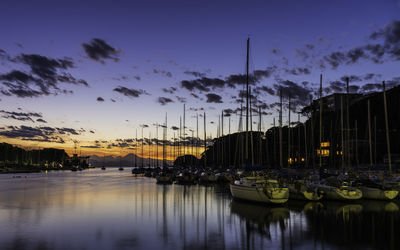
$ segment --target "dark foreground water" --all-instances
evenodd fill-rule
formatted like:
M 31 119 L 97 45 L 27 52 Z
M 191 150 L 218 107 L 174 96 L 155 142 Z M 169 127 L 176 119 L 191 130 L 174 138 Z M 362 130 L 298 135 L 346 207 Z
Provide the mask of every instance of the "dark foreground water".
M 157 185 L 154 179 L 146 178 L 132 178 L 129 168 L 122 172 L 109 168 L 105 171 L 95 170 L 79 172 L 56 172 L 36 174 L 20 174 L 21 178 L 12 178 L 17 175 L 0 175 L 0 249 L 177 249 L 343 249 L 400 249 L 400 218 L 398 201 L 392 202 L 360 202 L 351 204 L 291 202 L 284 206 L 268 206 L 232 201 L 227 186 L 201 186 Z

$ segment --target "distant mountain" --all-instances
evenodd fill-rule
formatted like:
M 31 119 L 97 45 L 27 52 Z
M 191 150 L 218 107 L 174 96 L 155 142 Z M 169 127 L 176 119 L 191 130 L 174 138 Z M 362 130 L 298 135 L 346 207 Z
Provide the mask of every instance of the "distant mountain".
M 135 165 L 135 161 L 136 159 L 136 164 L 138 167 L 142 166 L 142 158 L 141 158 L 136 155 L 132 153 L 131 153 L 124 156 L 115 156 L 117 157 L 109 156 L 102 157 L 95 155 L 90 155 L 89 162 L 93 165 L 91 166 L 100 167 L 104 166 L 107 167 L 120 167 L 118 166 L 127 167 L 131 167 Z M 157 161 L 160 168 L 162 165 L 162 159 L 160 160 L 144 158 L 143 160 L 143 164 L 146 168 L 148 165 L 155 166 L 157 165 Z M 171 161 L 167 161 L 168 164 L 171 164 Z

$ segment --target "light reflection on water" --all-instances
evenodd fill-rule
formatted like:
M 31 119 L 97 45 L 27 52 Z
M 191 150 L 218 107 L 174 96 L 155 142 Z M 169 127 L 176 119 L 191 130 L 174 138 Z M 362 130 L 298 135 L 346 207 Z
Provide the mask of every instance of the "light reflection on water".
M 390 249 L 399 249 L 400 221 L 398 202 L 361 202 L 349 204 L 330 202 L 307 203 L 291 201 L 283 206 L 268 206 L 231 200 L 227 186 L 201 186 L 157 185 L 154 179 L 131 177 L 129 169 L 121 172 L 116 169 L 109 168 L 105 171 L 95 170 L 79 172 L 54 172 L 38 174 L 21 174 L 22 178 L 13 178 L 13 175 L 0 175 L 0 249 L 179 249 L 323 249 L 353 248 Z

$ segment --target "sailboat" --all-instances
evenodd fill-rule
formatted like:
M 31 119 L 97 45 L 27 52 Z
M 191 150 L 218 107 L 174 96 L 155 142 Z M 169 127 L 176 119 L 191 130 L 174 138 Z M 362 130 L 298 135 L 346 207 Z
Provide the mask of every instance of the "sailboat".
M 304 180 L 297 180 L 290 184 L 289 185 L 290 199 L 294 199 L 312 201 L 318 201 L 322 199 L 324 194 L 325 193 L 311 182 L 307 182 Z
M 242 199 L 250 201 L 262 202 L 267 203 L 274 203 L 279 204 L 287 202 L 289 198 L 289 189 L 281 184 L 276 179 L 272 179 L 262 176 L 252 176 L 248 177 L 244 177 L 230 184 L 230 190 L 233 198 Z M 246 72 L 246 147 L 246 164 L 250 163 L 249 162 L 248 157 L 248 134 L 249 102 L 249 46 L 250 40 L 248 37 L 247 42 Z

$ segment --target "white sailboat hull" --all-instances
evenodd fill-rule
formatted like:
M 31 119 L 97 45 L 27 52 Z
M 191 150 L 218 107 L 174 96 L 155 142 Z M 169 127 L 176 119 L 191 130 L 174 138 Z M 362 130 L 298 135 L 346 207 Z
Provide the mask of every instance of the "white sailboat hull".
M 325 198 L 331 200 L 357 200 L 362 198 L 363 194 L 361 190 L 353 188 L 352 189 L 340 188 L 330 186 L 322 185 L 318 185 L 319 188 L 324 191 Z
M 252 201 L 259 202 L 279 204 L 287 202 L 289 196 L 289 192 L 288 188 L 271 188 L 255 187 L 237 184 L 230 184 L 230 189 L 231 193 L 234 198 Z

